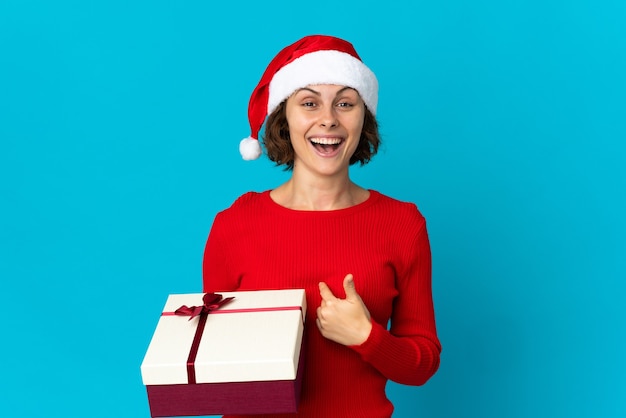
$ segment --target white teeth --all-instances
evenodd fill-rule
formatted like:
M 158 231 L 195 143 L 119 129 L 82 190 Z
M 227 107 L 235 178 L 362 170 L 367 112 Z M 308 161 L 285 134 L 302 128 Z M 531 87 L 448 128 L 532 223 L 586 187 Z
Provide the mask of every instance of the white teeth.
M 335 145 L 341 143 L 342 140 L 339 138 L 311 138 L 310 141 L 317 144 L 328 145 Z

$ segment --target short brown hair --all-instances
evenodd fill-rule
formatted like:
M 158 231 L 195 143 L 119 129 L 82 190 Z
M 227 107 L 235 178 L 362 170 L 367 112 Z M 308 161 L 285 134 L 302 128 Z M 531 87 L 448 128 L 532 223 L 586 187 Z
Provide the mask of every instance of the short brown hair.
M 294 160 L 295 156 L 293 147 L 291 143 L 288 124 L 286 116 L 286 101 L 283 101 L 268 118 L 263 136 L 263 142 L 269 159 L 279 165 L 286 165 L 285 170 L 292 170 L 294 165 Z M 381 141 L 378 129 L 378 124 L 373 114 L 365 106 L 365 111 L 364 122 L 359 143 L 353 155 L 350 160 L 350 165 L 357 163 L 364 165 L 370 161 L 373 156 L 377 153 Z

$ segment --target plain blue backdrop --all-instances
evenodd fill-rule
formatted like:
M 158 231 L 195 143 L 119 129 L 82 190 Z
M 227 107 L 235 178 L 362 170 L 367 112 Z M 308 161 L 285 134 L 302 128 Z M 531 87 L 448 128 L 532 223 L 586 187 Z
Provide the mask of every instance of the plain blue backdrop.
M 249 134 L 246 101 L 268 62 L 282 47 L 307 34 L 322 33 L 348 38 L 380 80 L 379 120 L 385 146 L 369 165 L 351 172 L 356 183 L 417 204 L 428 219 L 434 262 L 433 290 L 443 351 L 440 371 L 423 387 L 387 386 L 398 417 L 626 417 L 626 220 L 626 3 L 620 0 L 332 2 L 70 1 L 1 0 L 0 5 L 0 253 L 2 361 L 0 371 L 0 415 L 8 417 L 150 417 L 139 368 L 167 293 L 201 292 L 201 257 L 213 216 L 245 191 L 270 189 L 286 179 L 286 174 L 267 160 L 242 162 L 237 149 L 239 140 Z

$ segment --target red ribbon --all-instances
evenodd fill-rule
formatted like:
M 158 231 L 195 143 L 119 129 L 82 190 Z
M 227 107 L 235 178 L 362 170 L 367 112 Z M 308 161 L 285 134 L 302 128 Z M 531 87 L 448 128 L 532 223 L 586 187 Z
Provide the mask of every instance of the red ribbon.
M 234 297 L 223 298 L 221 294 L 211 293 L 206 293 L 203 297 L 203 305 L 188 307 L 184 305 L 177 309 L 173 314 L 180 316 L 190 316 L 189 321 L 198 315 L 199 320 L 186 364 L 189 384 L 196 384 L 195 368 L 194 365 L 203 332 L 207 319 L 209 313 L 218 309 L 225 304 L 231 301 Z
M 221 294 L 211 293 L 206 293 L 203 297 L 203 305 L 197 306 L 188 307 L 184 305 L 177 309 L 174 313 L 175 315 L 184 316 L 190 316 L 189 321 L 195 317 L 203 314 L 207 314 L 214 310 L 218 309 L 222 306 L 231 301 L 234 297 L 223 298 Z

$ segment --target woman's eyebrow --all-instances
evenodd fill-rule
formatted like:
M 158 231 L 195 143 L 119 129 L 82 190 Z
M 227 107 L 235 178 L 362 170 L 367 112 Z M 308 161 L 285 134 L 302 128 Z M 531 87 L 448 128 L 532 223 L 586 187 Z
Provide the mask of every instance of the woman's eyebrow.
M 337 92 L 336 95 L 340 95 L 342 93 L 347 90 L 351 90 L 355 91 L 357 90 L 353 88 L 348 86 L 346 86 L 344 87 Z
M 312 89 L 313 88 L 305 87 L 304 87 L 297 90 L 296 93 L 298 93 L 305 90 L 310 92 L 316 95 L 321 95 L 321 93 Z

